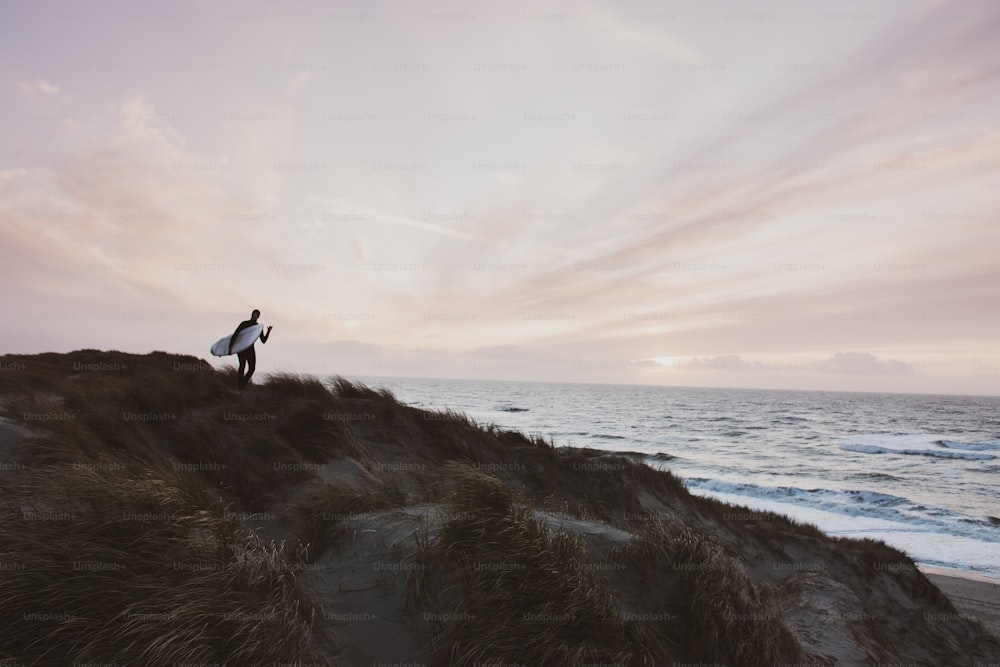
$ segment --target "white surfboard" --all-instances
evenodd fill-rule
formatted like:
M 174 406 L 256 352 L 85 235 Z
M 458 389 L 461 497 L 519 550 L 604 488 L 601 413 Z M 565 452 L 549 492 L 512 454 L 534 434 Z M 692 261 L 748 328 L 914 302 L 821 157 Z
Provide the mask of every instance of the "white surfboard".
M 241 330 L 234 340 L 231 353 L 234 354 L 246 350 L 257 340 L 264 328 L 262 324 L 255 324 Z M 229 347 L 229 342 L 232 337 L 232 333 L 215 342 L 211 348 L 211 353 L 215 356 L 226 356 L 230 354 Z

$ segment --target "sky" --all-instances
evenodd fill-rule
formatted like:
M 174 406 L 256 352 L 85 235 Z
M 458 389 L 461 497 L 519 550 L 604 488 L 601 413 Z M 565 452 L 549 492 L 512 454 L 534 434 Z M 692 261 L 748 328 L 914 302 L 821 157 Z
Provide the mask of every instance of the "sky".
M 985 1 L 891 0 L 827 3 L 765 1 L 500 3 L 446 2 L 135 3 L 86 1 L 0 3 L 0 307 L 0 354 L 92 348 L 193 354 L 224 367 L 234 360 L 211 358 L 208 347 L 258 308 L 274 334 L 258 351 L 258 374 L 278 370 L 329 374 L 1000 395 L 1000 125 L 1000 3 Z

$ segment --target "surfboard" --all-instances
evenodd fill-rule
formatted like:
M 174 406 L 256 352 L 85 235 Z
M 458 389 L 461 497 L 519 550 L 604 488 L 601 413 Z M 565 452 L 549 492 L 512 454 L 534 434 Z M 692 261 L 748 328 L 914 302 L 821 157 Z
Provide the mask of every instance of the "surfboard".
M 248 327 L 240 331 L 233 342 L 232 351 L 233 354 L 243 351 L 250 347 L 257 340 L 264 328 L 262 324 L 256 324 Z M 215 342 L 211 348 L 211 353 L 215 356 L 226 356 L 230 353 L 228 347 L 232 334 L 229 334 Z

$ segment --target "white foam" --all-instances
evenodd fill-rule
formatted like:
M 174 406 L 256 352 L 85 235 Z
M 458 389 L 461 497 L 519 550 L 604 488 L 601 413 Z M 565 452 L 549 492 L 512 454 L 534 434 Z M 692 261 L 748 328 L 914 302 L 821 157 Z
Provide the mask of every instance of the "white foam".
M 1000 579 L 1000 550 L 997 543 L 968 537 L 946 534 L 925 528 L 917 524 L 829 511 L 818 507 L 805 507 L 775 500 L 690 488 L 692 493 L 711 497 L 723 502 L 746 506 L 754 510 L 779 513 L 798 521 L 814 524 L 826 533 L 840 537 L 880 539 L 890 545 L 905 552 L 919 564 L 976 572 L 987 577 Z
M 850 436 L 843 439 L 842 450 L 867 454 L 882 454 L 924 456 L 941 458 L 975 460 L 988 460 L 998 458 L 994 454 L 976 453 L 1000 448 L 1000 444 L 994 441 L 964 442 L 942 439 L 935 436 L 922 434 L 872 434 Z
M 875 445 L 849 444 L 841 446 L 841 450 L 870 454 L 889 454 L 910 455 L 929 456 L 941 458 L 976 460 L 987 460 L 996 458 L 996 456 L 988 454 L 979 454 L 968 452 L 945 450 L 919 449 L 908 449 L 884 447 Z
M 975 451 L 991 451 L 1000 450 L 1000 440 L 989 440 L 977 442 L 963 442 L 951 440 L 940 440 L 939 443 L 943 446 L 948 448 Z

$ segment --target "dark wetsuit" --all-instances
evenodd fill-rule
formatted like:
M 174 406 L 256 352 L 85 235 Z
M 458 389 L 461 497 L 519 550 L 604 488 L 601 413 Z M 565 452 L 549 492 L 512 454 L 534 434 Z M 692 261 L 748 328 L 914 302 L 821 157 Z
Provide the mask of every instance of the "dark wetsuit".
M 237 353 L 239 363 L 238 376 L 238 387 L 242 390 L 248 384 L 250 379 L 254 372 L 256 359 L 254 344 L 252 344 L 247 349 Z M 240 331 L 258 323 L 252 320 L 246 320 L 239 324 L 231 338 L 229 343 L 230 349 Z M 266 343 L 269 333 L 266 329 L 259 337 L 262 343 Z M 244 377 L 244 370 L 246 366 L 247 371 Z

